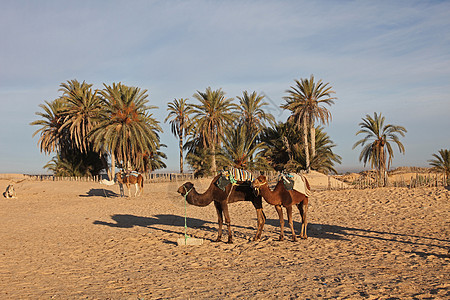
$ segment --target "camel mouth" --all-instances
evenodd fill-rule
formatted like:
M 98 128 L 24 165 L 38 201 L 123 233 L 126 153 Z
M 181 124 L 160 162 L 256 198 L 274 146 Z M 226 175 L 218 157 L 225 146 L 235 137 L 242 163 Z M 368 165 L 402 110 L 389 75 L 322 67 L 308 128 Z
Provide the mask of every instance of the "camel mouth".
M 180 186 L 177 191 L 178 194 L 179 192 L 182 196 L 184 194 L 182 193 L 184 190 L 184 186 Z

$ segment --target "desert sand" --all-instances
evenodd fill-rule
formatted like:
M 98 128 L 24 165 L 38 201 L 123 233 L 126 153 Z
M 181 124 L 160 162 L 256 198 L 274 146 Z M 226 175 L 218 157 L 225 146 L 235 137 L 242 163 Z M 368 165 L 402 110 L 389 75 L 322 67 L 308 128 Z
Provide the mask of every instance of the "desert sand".
M 310 199 L 308 215 L 308 239 L 291 242 L 289 226 L 285 228 L 285 241 L 278 241 L 279 221 L 274 208 L 264 202 L 264 210 L 267 218 L 261 241 L 252 241 L 256 228 L 256 214 L 251 204 L 242 202 L 229 205 L 234 233 L 234 244 L 226 244 L 226 231 L 222 242 L 213 242 L 217 235 L 217 220 L 214 204 L 204 207 L 185 206 L 184 200 L 175 190 L 184 182 L 146 183 L 143 197 L 119 198 L 119 186 L 106 186 L 93 182 L 58 182 L 25 180 L 15 185 L 18 199 L 0 199 L 0 299 L 291 299 L 446 299 L 450 298 L 450 275 L 449 258 L 450 218 L 449 191 L 444 188 L 383 188 L 360 190 L 323 191 L 322 187 L 328 179 L 310 177 L 314 193 Z M 175 241 L 184 235 L 185 209 L 187 217 L 187 233 L 192 237 L 204 239 L 202 246 L 178 246 Z M 209 179 L 195 180 L 196 189 L 202 193 L 209 184 Z M 11 180 L 4 177 L 0 181 L 0 192 L 4 191 Z M 296 232 L 300 230 L 300 216 L 296 209 L 294 215 Z

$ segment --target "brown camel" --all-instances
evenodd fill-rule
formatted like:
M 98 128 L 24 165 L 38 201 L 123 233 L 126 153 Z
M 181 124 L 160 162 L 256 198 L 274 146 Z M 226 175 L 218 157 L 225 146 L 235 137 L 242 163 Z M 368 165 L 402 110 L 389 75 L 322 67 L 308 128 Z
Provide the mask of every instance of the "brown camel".
M 134 184 L 136 189 L 135 194 L 135 196 L 141 195 L 143 191 L 143 186 L 144 180 L 143 176 L 139 173 L 133 174 L 135 172 L 129 173 L 128 173 L 120 171 L 116 175 L 116 180 L 119 184 L 121 198 L 122 197 L 124 196 L 123 183 L 127 186 L 129 197 L 131 197 L 130 184 Z
M 297 242 L 297 240 L 293 225 L 292 212 L 292 206 L 296 205 L 299 210 L 302 220 L 302 224 L 300 237 L 303 239 L 307 239 L 307 215 L 308 197 L 305 195 L 294 190 L 287 191 L 282 180 L 279 180 L 273 191 L 270 190 L 265 175 L 261 175 L 253 181 L 252 186 L 260 193 L 267 203 L 274 205 L 279 216 L 281 230 L 280 235 L 280 240 L 284 240 L 284 221 L 282 209 L 282 206 L 285 207 L 287 212 L 289 225 L 292 232 L 292 240 Z M 305 179 L 306 184 L 309 190 L 310 188 L 308 181 Z
M 221 241 L 223 221 L 223 215 L 228 229 L 228 243 L 233 243 L 233 236 L 228 208 L 228 204 L 239 201 L 251 201 L 256 210 L 257 216 L 257 231 L 254 240 L 260 239 L 265 222 L 265 217 L 262 206 L 262 200 L 261 196 L 256 196 L 250 185 L 235 185 L 229 184 L 226 186 L 224 191 L 216 186 L 216 182 L 220 177 L 222 175 L 217 175 L 212 181 L 206 191 L 201 194 L 196 191 L 193 183 L 187 182 L 178 188 L 177 192 L 184 196 L 189 204 L 202 207 L 208 205 L 214 201 L 214 203 L 218 217 L 218 223 L 219 225 L 217 241 Z

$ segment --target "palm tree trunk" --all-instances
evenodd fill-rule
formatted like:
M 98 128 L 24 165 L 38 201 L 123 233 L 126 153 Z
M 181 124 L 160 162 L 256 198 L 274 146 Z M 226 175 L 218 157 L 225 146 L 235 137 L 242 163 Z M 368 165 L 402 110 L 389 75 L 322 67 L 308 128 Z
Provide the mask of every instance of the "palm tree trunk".
M 115 174 L 115 156 L 113 151 L 112 150 L 111 157 L 111 175 L 110 180 L 114 180 Z
M 307 125 L 307 120 L 305 116 L 303 119 L 303 138 L 305 153 L 305 160 L 306 166 L 305 166 L 308 173 L 310 172 L 310 158 L 309 153 L 308 138 L 307 136 L 308 132 Z
M 183 136 L 181 135 L 179 139 L 179 143 L 180 159 L 180 173 L 183 173 Z
M 311 149 L 311 160 L 313 160 L 316 155 L 315 140 L 315 131 L 314 120 L 311 120 L 310 127 L 311 125 L 310 129 Z
M 215 148 L 216 148 L 214 143 L 212 143 L 212 156 L 211 171 L 214 176 L 215 176 L 217 172 L 216 159 L 216 153 Z

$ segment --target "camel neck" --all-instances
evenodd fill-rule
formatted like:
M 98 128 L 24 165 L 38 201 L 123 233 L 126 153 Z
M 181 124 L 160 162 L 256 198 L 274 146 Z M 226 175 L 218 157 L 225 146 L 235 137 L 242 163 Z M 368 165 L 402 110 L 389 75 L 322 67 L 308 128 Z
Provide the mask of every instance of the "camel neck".
M 187 202 L 192 205 L 199 206 L 206 206 L 210 204 L 213 200 L 212 194 L 211 192 L 211 188 L 209 188 L 206 192 L 201 194 L 196 191 L 194 187 L 190 189 L 190 190 L 186 192 L 185 197 Z
M 279 196 L 279 184 L 277 184 L 277 185 L 273 191 L 271 191 L 267 183 L 264 184 L 260 186 L 260 191 L 261 195 L 265 200 L 267 202 L 272 205 L 280 205 L 283 203 L 282 202 Z

